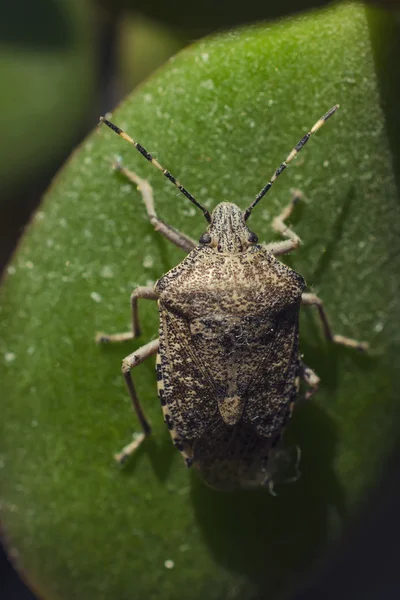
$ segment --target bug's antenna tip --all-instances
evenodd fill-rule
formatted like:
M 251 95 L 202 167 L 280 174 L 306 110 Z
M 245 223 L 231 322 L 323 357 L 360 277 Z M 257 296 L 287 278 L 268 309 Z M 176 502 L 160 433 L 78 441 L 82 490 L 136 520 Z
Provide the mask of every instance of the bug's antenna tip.
M 104 116 L 100 116 L 99 119 L 98 125 L 99 125 L 104 122 L 105 118 Z
M 318 123 L 318 125 L 312 133 L 320 128 L 321 125 L 327 120 L 339 109 L 340 105 L 341 104 L 335 104 L 322 118 Z

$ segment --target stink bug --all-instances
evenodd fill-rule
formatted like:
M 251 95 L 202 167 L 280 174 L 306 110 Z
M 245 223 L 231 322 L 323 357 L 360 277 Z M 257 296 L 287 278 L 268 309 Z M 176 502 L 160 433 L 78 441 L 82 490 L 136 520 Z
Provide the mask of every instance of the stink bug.
M 160 314 L 159 339 L 151 341 L 127 356 L 122 362 L 122 370 L 142 432 L 115 457 L 121 463 L 134 452 L 151 431 L 134 386 L 130 371 L 148 357 L 155 354 L 158 391 L 165 420 L 174 443 L 188 466 L 195 465 L 210 486 L 226 490 L 264 486 L 272 488 L 275 475 L 284 452 L 279 442 L 294 407 L 298 402 L 301 379 L 308 387 L 303 399 L 309 399 L 318 389 L 319 377 L 302 361 L 299 351 L 299 313 L 301 304 L 317 307 L 325 335 L 330 341 L 363 351 L 368 345 L 333 333 L 322 302 L 315 294 L 303 293 L 306 285 L 303 277 L 275 258 L 298 248 L 301 239 L 285 224 L 302 194 L 295 192 L 290 202 L 271 225 L 286 239 L 263 246 L 246 224 L 253 210 L 289 163 L 313 135 L 338 110 L 336 104 L 302 138 L 244 212 L 233 203 L 222 202 L 210 213 L 147 151 L 119 128 L 104 118 L 100 120 L 133 146 L 168 179 L 203 213 L 208 225 L 198 243 L 160 220 L 155 211 L 152 190 L 148 182 L 118 163 L 116 167 L 141 193 L 149 218 L 155 229 L 176 245 L 189 253 L 182 262 L 159 279 L 153 287 L 138 287 L 131 295 L 132 331 L 120 334 L 98 334 L 97 341 L 106 342 L 132 340 L 140 334 L 137 304 L 139 298 L 157 300 Z

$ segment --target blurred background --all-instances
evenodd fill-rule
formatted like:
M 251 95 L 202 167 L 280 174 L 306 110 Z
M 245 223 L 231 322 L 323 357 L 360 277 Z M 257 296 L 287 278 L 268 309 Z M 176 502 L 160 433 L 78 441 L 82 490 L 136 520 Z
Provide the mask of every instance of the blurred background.
M 124 97 L 170 57 L 188 44 L 205 35 L 242 24 L 289 14 L 300 8 L 300 2 L 285 0 L 278 6 L 257 0 L 248 0 L 245 6 L 224 0 L 217 4 L 211 0 L 203 0 L 202 4 L 189 5 L 182 0 L 148 2 L 128 0 L 14 0 L 3 3 L 0 24 L 0 107 L 2 118 L 0 176 L 1 199 L 0 244 L 0 270 L 4 267 L 22 230 L 54 175 L 73 149 L 96 124 L 100 115 L 112 110 Z M 301 9 L 326 4 L 323 0 L 303 0 Z
M 279 17 L 325 4 L 324 0 L 282 0 L 278 3 L 258 0 L 249 0 L 245 3 L 205 0 L 200 3 L 189 3 L 182 0 L 143 2 L 139 0 L 5 0 L 2 5 L 0 24 L 0 105 L 1 125 L 0 148 L 0 273 L 4 269 L 26 225 L 53 177 L 72 151 L 97 124 L 99 116 L 111 110 L 131 91 L 172 55 L 202 36 L 242 24 Z M 382 485 L 359 520 L 322 570 L 319 579 L 308 584 L 298 600 L 320 598 L 400 598 L 398 562 L 400 554 L 400 521 L 397 513 L 400 497 L 398 468 L 400 453 L 396 453 L 382 478 Z M 9 600 L 34 598 L 13 570 L 5 553 L 0 552 L 0 597 Z M 387 0 L 383 3 L 388 10 L 397 10 L 399 2 Z

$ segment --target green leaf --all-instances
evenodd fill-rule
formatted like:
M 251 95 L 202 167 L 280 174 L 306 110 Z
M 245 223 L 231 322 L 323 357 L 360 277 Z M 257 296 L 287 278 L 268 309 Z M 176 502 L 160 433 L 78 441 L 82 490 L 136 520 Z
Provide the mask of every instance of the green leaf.
M 0 337 L 2 395 L 1 458 L 3 519 L 12 553 L 29 581 L 45 598 L 177 598 L 271 598 L 295 588 L 361 507 L 398 435 L 400 417 L 395 395 L 395 351 L 399 349 L 398 280 L 400 249 L 398 195 L 393 164 L 398 166 L 398 121 L 391 117 L 398 93 L 378 75 L 396 56 L 381 51 L 390 45 L 394 25 L 359 6 L 348 5 L 267 26 L 250 28 L 205 40 L 175 57 L 113 114 L 113 120 L 137 139 L 209 209 L 225 199 L 246 207 L 302 135 L 332 104 L 341 103 L 340 111 L 320 130 L 252 214 L 252 225 L 262 240 L 272 240 L 270 221 L 288 201 L 291 187 L 301 188 L 306 198 L 290 222 L 305 244 L 289 260 L 323 299 L 336 332 L 371 342 L 369 357 L 325 343 L 315 314 L 303 314 L 301 340 L 305 360 L 322 378 L 321 389 L 313 401 L 296 412 L 287 432 L 288 443 L 302 447 L 301 481 L 280 487 L 277 499 L 265 491 L 225 494 L 206 488 L 196 473 L 186 470 L 161 419 L 152 359 L 135 370 L 135 383 L 155 432 L 122 471 L 111 458 L 138 428 L 119 370 L 122 357 L 157 335 L 157 312 L 154 303 L 142 302 L 143 336 L 132 345 L 99 347 L 93 342 L 96 331 L 121 331 L 129 326 L 129 295 L 133 287 L 153 281 L 183 258 L 184 254 L 154 232 L 147 220 L 138 192 L 109 167 L 115 155 L 153 185 L 159 216 L 196 239 L 206 228 L 203 216 L 130 146 L 104 127 L 96 130 L 71 159 L 50 190 L 8 270 L 2 291 Z M 378 54 L 374 41 L 378 26 L 382 44 Z

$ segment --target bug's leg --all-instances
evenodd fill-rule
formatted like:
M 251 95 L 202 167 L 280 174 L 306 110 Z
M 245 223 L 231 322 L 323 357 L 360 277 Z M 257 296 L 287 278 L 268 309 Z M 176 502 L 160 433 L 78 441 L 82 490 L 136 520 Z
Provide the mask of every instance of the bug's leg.
M 324 334 L 329 341 L 362 351 L 368 350 L 369 344 L 365 342 L 361 342 L 341 335 L 334 334 L 332 330 L 321 299 L 313 293 L 302 293 L 302 305 L 316 306 L 321 321 Z
M 298 190 L 294 190 L 290 203 L 286 206 L 278 216 L 274 218 L 272 225 L 273 229 L 284 237 L 288 238 L 287 240 L 280 242 L 274 242 L 267 245 L 266 249 L 276 256 L 286 254 L 296 249 L 301 243 L 300 237 L 288 227 L 285 222 L 291 215 L 296 205 L 302 198 L 302 193 Z
M 299 467 L 301 460 L 301 450 L 300 446 L 296 445 L 296 458 L 294 466 L 295 470 L 295 475 L 291 477 L 286 478 L 283 483 L 294 483 L 298 481 L 301 477 L 301 472 L 299 468 Z
M 138 190 L 141 194 L 146 208 L 149 219 L 154 228 L 170 241 L 187 252 L 190 252 L 197 245 L 195 241 L 190 238 L 159 219 L 155 211 L 153 195 L 153 192 L 151 187 L 147 180 L 140 178 L 138 175 L 122 166 L 121 161 L 115 161 L 114 168 L 117 170 L 130 181 L 136 185 Z
M 121 464 L 134 452 L 151 432 L 151 427 L 145 416 L 137 395 L 131 374 L 131 370 L 142 362 L 147 358 L 153 355 L 158 351 L 159 345 L 159 340 L 157 339 L 146 344 L 122 360 L 122 371 L 132 402 L 133 408 L 138 418 L 143 431 L 139 434 L 135 436 L 134 440 L 123 448 L 115 457 L 116 461 Z
M 130 300 L 131 301 L 132 323 L 132 327 L 131 331 L 113 334 L 99 333 L 96 336 L 96 343 L 121 342 L 131 340 L 139 336 L 141 332 L 140 328 L 138 310 L 138 299 L 141 298 L 143 299 L 158 300 L 158 295 L 152 287 L 138 287 L 132 292 Z
M 309 389 L 305 393 L 302 400 L 308 400 L 317 392 L 319 387 L 320 379 L 313 370 L 309 367 L 302 361 L 300 363 L 300 378 L 305 382 Z
M 273 476 L 268 478 L 265 484 L 268 488 L 269 492 L 273 497 L 278 495 L 275 491 L 275 483 L 293 483 L 297 481 L 301 478 L 301 473 L 299 466 L 301 459 L 301 448 L 297 445 L 295 446 L 296 454 L 296 458 L 294 464 L 295 475 L 287 477 L 280 481 L 276 481 Z M 275 472 L 292 467 L 293 461 L 291 457 L 292 448 L 287 448 L 276 451 L 273 457 L 275 464 L 273 468 Z
M 293 190 L 292 198 L 289 203 L 277 217 L 272 222 L 272 226 L 275 231 L 288 239 L 282 242 L 272 242 L 266 245 L 266 249 L 275 256 L 279 256 L 282 254 L 287 254 L 300 246 L 301 240 L 298 235 L 287 226 L 285 222 L 291 215 L 296 204 L 302 199 L 303 195 L 299 190 Z
M 274 486 L 274 482 L 272 479 L 268 481 L 267 485 L 269 493 L 274 497 L 277 497 L 278 494 L 275 491 Z
M 296 379 L 297 397 L 290 403 L 290 416 L 291 418 L 295 409 L 304 402 L 308 400 L 318 391 L 319 387 L 320 379 L 314 371 L 309 367 L 300 359 L 298 376 Z M 299 396 L 300 386 L 300 380 L 304 381 L 308 387 L 307 391 L 303 394 Z

